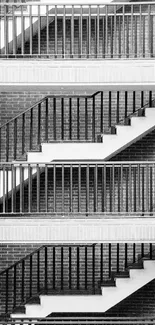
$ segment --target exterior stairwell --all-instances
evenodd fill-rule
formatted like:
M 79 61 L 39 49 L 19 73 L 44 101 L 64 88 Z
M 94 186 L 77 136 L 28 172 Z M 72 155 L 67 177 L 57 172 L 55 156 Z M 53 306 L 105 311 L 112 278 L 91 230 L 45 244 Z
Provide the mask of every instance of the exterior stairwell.
M 96 132 L 97 127 L 95 119 L 95 113 L 97 102 L 97 97 L 101 95 L 101 109 L 103 104 L 102 99 L 103 93 L 99 92 L 89 96 L 60 96 L 56 97 L 50 96 L 44 98 L 30 108 L 2 126 L 0 130 L 1 136 L 0 154 L 4 161 L 13 161 L 20 164 L 26 156 L 26 163 L 46 163 L 62 161 L 91 161 L 95 160 L 106 161 L 113 157 L 150 132 L 155 128 L 155 107 L 146 107 L 142 108 L 125 118 L 124 122 L 111 127 L 111 134 L 105 134 Z M 10 193 L 12 186 L 12 172 L 8 171 L 7 175 L 8 179 L 8 186 L 4 188 L 4 176 L 6 179 L 6 175 L 3 169 L 0 173 L 0 199 L 4 194 Z M 80 123 L 80 114 L 86 114 L 80 107 L 80 100 L 86 111 L 92 110 L 92 123 L 88 125 L 88 118 L 81 116 L 82 119 L 85 118 L 85 129 L 81 132 Z M 67 127 L 69 128 L 69 134 L 65 137 L 65 121 L 64 114 L 67 109 L 70 109 L 69 120 Z M 76 119 L 77 117 L 76 138 L 74 134 L 75 130 L 72 113 L 73 108 L 75 112 L 75 107 L 77 111 Z M 17 166 L 16 173 L 16 186 L 19 187 L 21 174 Z M 24 168 L 24 180 L 28 180 L 28 168 Z M 14 131 L 14 135 L 13 139 L 9 139 L 9 134 L 12 127 Z M 62 117 L 57 128 L 57 114 Z M 35 166 L 32 169 L 32 174 L 36 175 L 37 170 Z M 52 112 L 53 117 L 53 121 L 49 117 Z M 49 101 L 52 100 L 52 107 Z M 151 101 L 146 106 L 153 103 Z M 89 130 L 91 127 L 91 135 Z M 36 151 L 40 148 L 40 152 Z M 51 127 L 53 124 L 53 130 Z
M 103 313 L 144 286 L 155 278 L 155 261 L 152 255 L 149 255 L 142 258 L 137 262 L 127 267 L 125 271 L 117 273 L 113 273 L 111 279 L 107 281 L 99 281 L 98 287 L 101 288 L 100 295 L 97 291 L 93 295 L 85 293 L 85 292 L 77 294 L 77 292 L 73 290 L 72 294 L 68 292 L 60 292 L 56 295 L 50 292 L 47 294 L 44 293 L 40 294 L 30 301 L 30 303 L 27 303 L 22 307 L 15 309 L 11 316 L 13 318 L 46 317 L 52 313 Z

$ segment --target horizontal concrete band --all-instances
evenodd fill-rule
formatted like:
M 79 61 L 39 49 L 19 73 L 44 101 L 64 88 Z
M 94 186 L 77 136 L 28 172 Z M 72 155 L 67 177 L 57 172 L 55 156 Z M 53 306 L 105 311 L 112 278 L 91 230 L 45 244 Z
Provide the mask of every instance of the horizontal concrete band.
M 24 243 L 29 242 L 42 243 L 67 242 L 65 243 L 88 242 L 94 243 L 101 242 L 155 242 L 155 219 L 147 217 L 148 218 L 140 218 L 114 219 L 65 219 L 62 220 L 46 218 L 45 219 L 21 218 L 0 218 L 0 243 Z
M 48 86 L 52 85 L 77 86 L 85 85 L 90 87 L 95 84 L 99 86 L 116 85 L 133 85 L 137 86 L 148 85 L 155 85 L 155 60 L 99 60 L 43 60 L 14 60 L 5 60 L 0 60 L 0 88 L 6 86 L 14 85 L 27 86 L 37 86 L 44 85 Z

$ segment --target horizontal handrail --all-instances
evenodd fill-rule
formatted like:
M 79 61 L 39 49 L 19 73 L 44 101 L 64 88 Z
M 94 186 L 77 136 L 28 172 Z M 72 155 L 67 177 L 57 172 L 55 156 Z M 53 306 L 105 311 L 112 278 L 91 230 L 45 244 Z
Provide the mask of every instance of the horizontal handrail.
M 73 160 L 66 161 L 60 160 L 62 161 L 44 162 L 27 162 L 23 161 L 17 162 L 0 162 L 0 166 L 5 166 L 26 167 L 30 166 L 31 167 L 39 167 L 52 166 L 50 167 L 56 166 L 60 166 L 64 165 L 66 167 L 70 167 L 71 165 L 75 167 L 79 166 L 79 165 L 84 167 L 88 165 L 91 167 L 98 166 L 112 166 L 116 165 L 116 167 L 121 167 L 122 165 L 129 166 L 136 166 L 138 165 L 143 166 L 147 165 L 154 166 L 155 164 L 155 160 L 153 161 L 111 161 L 89 160 L 84 160 L 80 161 L 76 160 L 76 162 Z
M 29 6 L 44 6 L 49 5 L 50 7 L 55 6 L 60 6 L 58 5 L 65 6 L 77 6 L 75 5 L 89 6 L 93 5 L 93 7 L 95 7 L 99 5 L 102 5 L 103 7 L 108 6 L 114 6 L 121 5 L 119 6 L 127 5 L 125 6 L 136 5 L 154 5 L 155 3 L 155 1 L 145 1 L 127 2 L 123 1 L 121 2 L 117 1 L 113 2 L 105 2 L 97 0 L 98 1 L 91 0 L 93 1 L 86 2 L 82 0 L 75 0 L 73 3 L 65 1 L 66 2 L 63 2 L 58 0 L 54 3 L 53 1 L 52 3 L 47 1 L 48 2 L 39 3 L 34 1 L 28 2 L 23 3 L 17 2 L 16 3 L 12 2 L 7 3 L 7 2 L 0 3 L 0 6 L 17 6 L 15 5 L 22 6 L 26 5 Z

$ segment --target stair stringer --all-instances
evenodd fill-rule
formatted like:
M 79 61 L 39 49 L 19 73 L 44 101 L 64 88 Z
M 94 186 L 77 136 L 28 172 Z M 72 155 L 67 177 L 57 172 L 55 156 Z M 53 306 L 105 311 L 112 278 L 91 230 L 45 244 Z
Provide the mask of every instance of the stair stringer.
M 71 313 L 75 312 L 80 313 L 85 313 L 89 312 L 93 313 L 98 312 L 102 313 L 105 312 L 126 298 L 151 281 L 155 278 L 155 260 L 147 260 L 143 259 L 143 269 L 129 269 L 129 278 L 115 278 L 115 286 L 102 287 L 102 295 L 85 296 L 81 295 L 75 296 L 77 295 L 55 295 L 40 295 L 40 304 L 33 305 L 25 304 L 25 314 L 12 314 L 11 317 L 16 318 L 41 317 L 45 317 L 49 315 L 53 312 L 55 313 L 66 312 Z

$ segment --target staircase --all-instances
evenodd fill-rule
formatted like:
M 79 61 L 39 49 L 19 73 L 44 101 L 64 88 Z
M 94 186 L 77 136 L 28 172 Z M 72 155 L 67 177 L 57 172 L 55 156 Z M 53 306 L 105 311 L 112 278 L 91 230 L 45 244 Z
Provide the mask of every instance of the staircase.
M 30 303 L 26 303 L 24 308 L 21 310 L 26 313 L 20 313 L 21 308 L 17 309 L 19 312 L 14 311 L 11 315 L 12 318 L 25 318 L 36 317 L 36 315 L 41 318 L 50 315 L 52 313 L 60 314 L 60 305 L 61 307 L 61 313 L 103 313 L 105 312 L 144 286 L 155 278 L 155 261 L 149 253 L 148 256 L 142 258 L 138 260 L 138 261 L 127 267 L 125 271 L 117 273 L 112 273 L 112 276 L 110 280 L 102 281 L 99 285 L 101 288 L 101 294 L 97 293 L 97 291 L 95 295 L 91 295 L 80 294 L 76 295 L 76 291 L 71 295 L 67 292 L 63 294 L 61 292 L 57 295 L 48 293 L 49 294 L 40 294 L 38 299 L 33 299 Z

